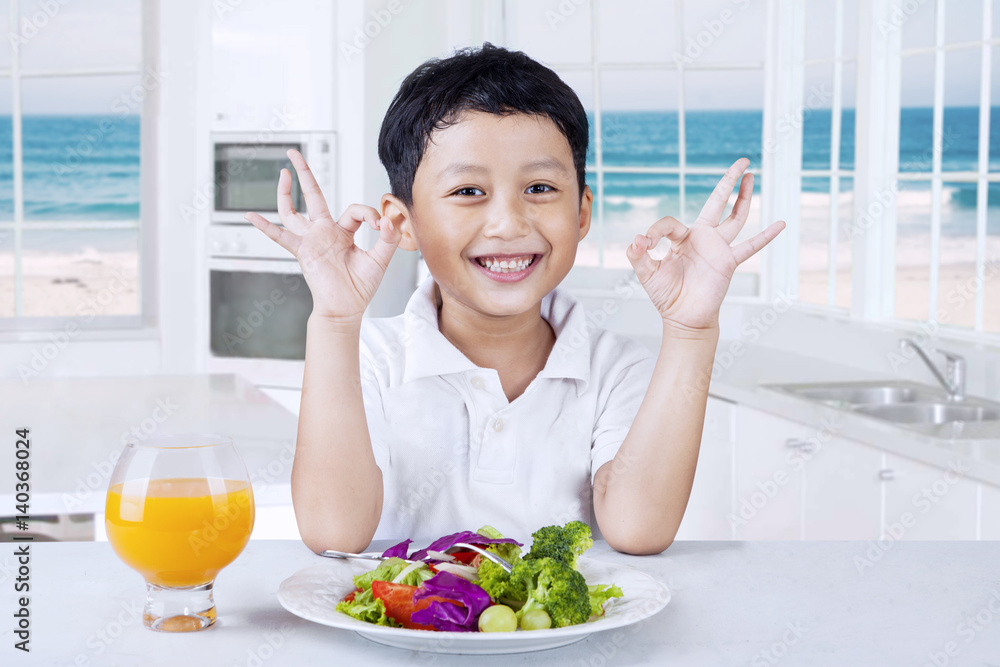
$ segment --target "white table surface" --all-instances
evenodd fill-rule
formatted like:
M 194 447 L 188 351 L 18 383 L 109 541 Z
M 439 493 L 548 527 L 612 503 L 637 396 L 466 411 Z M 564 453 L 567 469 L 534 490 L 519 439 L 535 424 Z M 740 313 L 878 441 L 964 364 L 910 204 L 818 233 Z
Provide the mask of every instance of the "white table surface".
M 258 507 L 291 505 L 290 479 L 297 424 L 296 416 L 241 377 L 233 374 L 203 374 L 117 377 L 82 377 L 35 380 L 27 384 L 17 381 L 0 382 L 0 449 L 10 452 L 8 460 L 0 461 L 0 516 L 14 515 L 14 429 L 30 428 L 31 514 L 102 513 L 113 462 L 124 446 L 124 437 L 134 427 L 141 435 L 201 432 L 220 433 L 232 437 L 248 468 Z
M 14 606 L 12 545 L 5 545 L 0 572 L 0 612 L 8 621 L 0 625 L 0 665 L 226 665 L 483 665 L 548 664 L 581 666 L 624 665 L 926 665 L 933 655 L 953 666 L 997 664 L 1000 651 L 1000 542 L 884 542 L 882 551 L 870 542 L 678 542 L 658 556 L 634 557 L 615 553 L 599 542 L 587 556 L 632 565 L 661 579 L 672 589 L 672 602 L 655 617 L 629 628 L 593 634 L 582 642 L 545 652 L 500 656 L 465 656 L 418 653 L 374 644 L 354 633 L 302 620 L 282 608 L 275 597 L 280 582 L 300 569 L 322 561 L 299 541 L 252 540 L 244 552 L 216 581 L 217 625 L 207 630 L 182 636 L 148 631 L 141 623 L 143 580 L 115 557 L 108 543 L 34 543 L 31 547 L 31 655 L 14 650 L 10 619 Z M 856 558 L 870 559 L 871 567 L 857 567 Z

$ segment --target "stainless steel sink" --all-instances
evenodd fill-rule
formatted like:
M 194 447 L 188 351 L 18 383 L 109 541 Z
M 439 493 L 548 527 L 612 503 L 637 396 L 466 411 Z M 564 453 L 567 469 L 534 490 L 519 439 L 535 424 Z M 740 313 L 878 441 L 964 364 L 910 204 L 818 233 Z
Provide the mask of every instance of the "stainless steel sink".
M 942 403 L 912 403 L 895 405 L 869 405 L 856 407 L 856 412 L 898 423 L 916 423 L 943 424 L 951 422 L 975 422 L 1000 420 L 1000 408 L 992 408 L 982 405 L 965 405 Z
M 875 381 L 866 382 L 807 384 L 764 385 L 765 387 L 804 398 L 838 407 L 852 408 L 858 406 L 881 405 L 891 405 L 921 401 L 944 401 L 948 394 L 937 388 L 906 381 Z
M 1000 403 L 975 397 L 967 397 L 962 400 L 949 400 L 948 393 L 941 388 L 907 381 L 887 380 L 864 382 L 763 385 L 762 387 L 810 401 L 899 425 L 900 427 L 944 438 L 1000 438 Z

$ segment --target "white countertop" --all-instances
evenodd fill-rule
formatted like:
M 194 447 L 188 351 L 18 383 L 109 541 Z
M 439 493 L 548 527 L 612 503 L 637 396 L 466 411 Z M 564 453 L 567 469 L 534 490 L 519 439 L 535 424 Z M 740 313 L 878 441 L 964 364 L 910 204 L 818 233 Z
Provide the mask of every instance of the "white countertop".
M 907 430 L 888 422 L 834 408 L 769 389 L 761 385 L 886 380 L 900 379 L 843 365 L 762 346 L 741 343 L 739 355 L 732 355 L 718 370 L 710 385 L 710 395 L 804 424 L 813 425 L 833 425 L 828 429 L 833 435 L 865 443 L 883 450 L 942 468 L 956 460 L 966 467 L 966 476 L 1000 486 L 1000 439 L 947 439 Z M 735 341 L 722 340 L 718 345 L 717 363 L 722 364 Z
M 247 466 L 253 485 L 257 506 L 291 505 L 290 479 L 297 424 L 293 414 L 238 375 L 227 374 L 68 378 L 0 382 L 0 403 L 3 407 L 0 423 L 0 442 L 11 457 L 0 465 L 0 516 L 14 514 L 14 430 L 27 427 L 30 431 L 31 515 L 103 512 L 108 481 L 116 459 L 124 445 L 124 438 L 133 429 L 144 436 L 156 433 L 220 433 L 232 437 Z
M 677 542 L 661 555 L 637 558 L 610 551 L 604 543 L 597 543 L 587 556 L 634 566 L 662 580 L 671 588 L 672 600 L 661 613 L 635 626 L 592 635 L 580 643 L 542 653 L 471 657 L 476 665 L 538 664 L 539 659 L 565 665 L 775 665 L 787 654 L 787 665 L 924 665 L 932 654 L 945 655 L 949 665 L 980 665 L 996 659 L 1000 638 L 1000 584 L 997 577 L 1000 542 L 886 542 L 881 550 L 872 542 Z M 58 665 L 371 665 L 428 664 L 469 666 L 470 656 L 416 653 L 375 644 L 351 632 L 314 624 L 284 610 L 275 597 L 280 582 L 300 569 L 321 561 L 299 541 L 252 540 L 242 555 L 218 576 L 215 591 L 219 619 L 214 627 L 198 633 L 175 635 L 147 631 L 140 622 L 144 589 L 141 577 L 118 560 L 107 543 L 81 542 L 31 544 L 31 654 L 15 652 L 11 623 L 0 624 L 3 664 Z M 2 605 L 9 620 L 14 606 L 12 545 L 7 544 L 0 562 Z M 871 566 L 858 566 L 859 559 L 869 559 Z

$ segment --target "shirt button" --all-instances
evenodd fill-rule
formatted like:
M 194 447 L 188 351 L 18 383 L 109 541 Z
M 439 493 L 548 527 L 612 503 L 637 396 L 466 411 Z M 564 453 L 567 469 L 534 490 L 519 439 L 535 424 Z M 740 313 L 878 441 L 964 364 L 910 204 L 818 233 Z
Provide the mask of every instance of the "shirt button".
M 498 432 L 502 431 L 504 424 L 502 419 L 497 419 L 493 424 L 493 429 Z
M 471 381 L 472 386 L 478 389 L 482 389 L 485 384 L 482 378 L 478 376 L 474 376 Z

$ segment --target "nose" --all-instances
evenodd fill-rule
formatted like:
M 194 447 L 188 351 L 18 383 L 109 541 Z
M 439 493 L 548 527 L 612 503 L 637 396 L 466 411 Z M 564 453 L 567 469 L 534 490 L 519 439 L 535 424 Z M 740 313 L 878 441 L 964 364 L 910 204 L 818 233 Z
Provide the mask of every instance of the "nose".
M 496 197 L 493 204 L 487 211 L 487 222 L 483 229 L 483 234 L 488 237 L 504 240 L 514 240 L 528 235 L 531 230 L 532 206 L 515 195 L 507 197 Z

